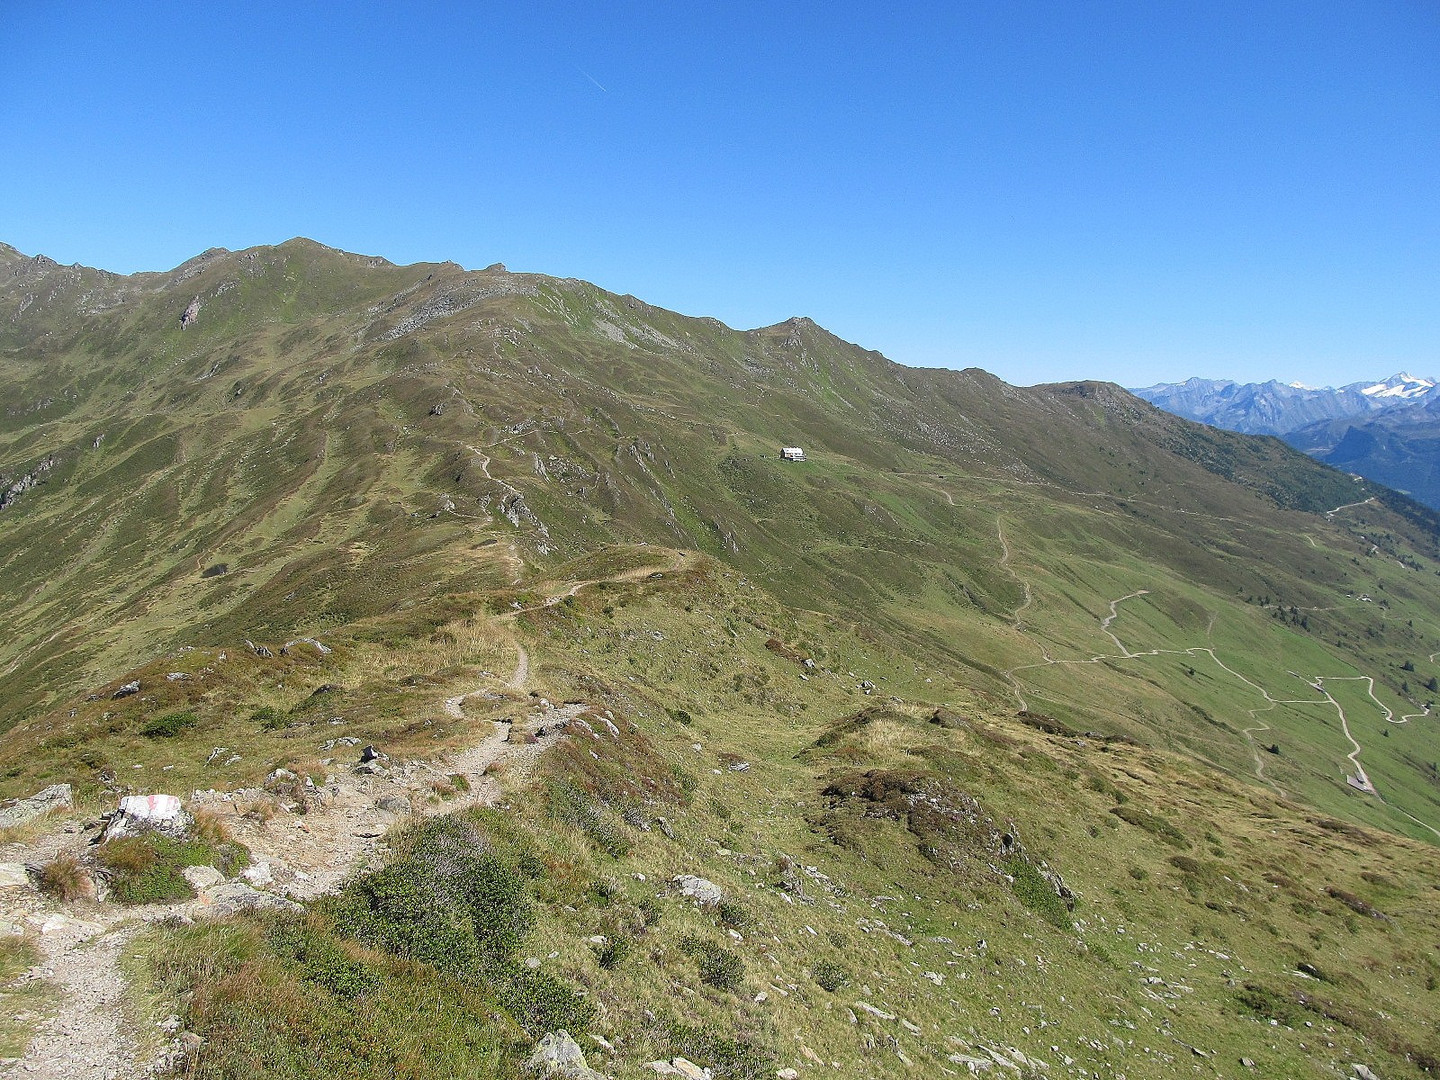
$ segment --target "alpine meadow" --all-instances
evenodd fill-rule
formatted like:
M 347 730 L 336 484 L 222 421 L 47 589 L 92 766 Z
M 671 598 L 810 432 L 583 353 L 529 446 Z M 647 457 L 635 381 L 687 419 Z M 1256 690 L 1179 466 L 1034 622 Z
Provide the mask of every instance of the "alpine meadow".
M 1440 513 L 1314 460 L 1273 438 L 1220 431 L 1166 413 L 1108 382 L 1013 387 L 984 372 L 901 367 L 802 318 L 743 332 L 576 280 L 436 263 L 401 266 L 298 239 L 239 252 L 212 249 L 169 272 L 118 275 L 0 247 L 0 793 L 0 1051 L 21 1075 L 325 1078 L 702 1077 L 1425 1077 L 1440 1069 L 1440 681 Z

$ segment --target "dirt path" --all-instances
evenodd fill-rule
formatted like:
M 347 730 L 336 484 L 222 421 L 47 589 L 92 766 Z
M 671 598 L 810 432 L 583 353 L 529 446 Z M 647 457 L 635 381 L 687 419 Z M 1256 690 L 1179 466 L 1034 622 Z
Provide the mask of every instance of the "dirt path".
M 1337 513 L 1343 510 L 1372 503 L 1376 500 L 1373 497 L 1351 503 L 1342 505 L 1330 510 L 1324 512 L 1324 516 L 1328 519 Z
M 433 762 L 376 759 L 351 765 L 359 752 L 348 743 L 326 743 L 320 750 L 335 753 L 323 784 L 281 776 L 271 789 L 196 792 L 186 800 L 191 809 L 214 810 L 253 857 L 246 880 L 274 903 L 283 903 L 275 894 L 304 901 L 336 888 L 355 872 L 384 858 L 388 829 L 412 817 L 449 812 L 467 804 L 493 805 L 503 794 L 497 771 L 521 782 L 537 767 L 541 755 L 591 708 L 581 703 L 558 705 L 539 697 L 524 704 L 524 715 L 488 725 L 489 731 L 467 748 Z M 87 905 L 80 918 L 32 889 L 0 891 L 0 916 L 38 930 L 42 961 L 21 979 L 46 979 L 61 992 L 55 1016 L 40 1022 L 23 1058 L 4 1071 L 8 1074 L 52 1080 L 130 1080 L 154 1073 L 157 1063 L 138 1060 L 152 1048 L 138 1046 L 123 1008 L 127 988 L 118 963 L 124 947 L 147 923 L 174 912 L 203 917 L 213 909 L 210 889 L 184 904 L 132 910 L 108 903 Z M 45 832 L 24 845 L 13 845 L 2 854 L 11 861 L 41 864 L 64 852 L 83 853 L 90 838 L 72 827 Z M 443 700 L 442 709 L 451 718 L 465 720 L 464 701 L 475 694 L 527 691 L 531 676 L 530 653 L 517 635 L 515 668 L 503 682 L 491 676 L 484 685 Z M 611 578 L 577 582 L 527 611 L 552 606 L 603 580 L 632 580 L 658 572 L 653 566 L 622 572 Z M 681 570 L 691 556 L 676 550 L 670 570 Z M 501 625 L 522 611 L 514 611 L 494 620 Z M 162 1056 L 174 1048 L 160 1045 Z
M 68 924 L 40 936 L 42 962 L 27 975 L 48 980 L 63 992 L 57 1015 L 42 1022 L 14 1074 L 46 1080 L 108 1080 L 137 1074 L 137 1046 L 129 1033 L 123 1010 L 127 987 L 117 965 L 120 952 L 137 931 L 134 924 L 117 927 L 94 922 L 69 919 Z

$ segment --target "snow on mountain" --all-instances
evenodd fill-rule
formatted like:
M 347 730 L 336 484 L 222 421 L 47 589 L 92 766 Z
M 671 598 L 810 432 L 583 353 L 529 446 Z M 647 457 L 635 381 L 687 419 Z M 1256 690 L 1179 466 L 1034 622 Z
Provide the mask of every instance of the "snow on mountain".
M 1435 380 L 1413 377 L 1403 372 L 1378 383 L 1360 389 L 1361 393 L 1373 398 L 1386 398 L 1411 399 L 1425 395 L 1435 387 Z

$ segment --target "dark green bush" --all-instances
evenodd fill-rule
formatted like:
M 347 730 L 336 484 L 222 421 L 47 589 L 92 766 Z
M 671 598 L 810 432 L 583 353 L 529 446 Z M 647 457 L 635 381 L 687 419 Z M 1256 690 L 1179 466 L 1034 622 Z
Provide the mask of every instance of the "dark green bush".
M 547 791 L 551 813 L 558 819 L 579 828 L 597 847 L 614 857 L 621 857 L 629 852 L 631 844 L 617 818 L 601 800 L 568 781 L 558 780 L 549 785 Z
M 269 731 L 279 730 L 289 726 L 290 720 L 289 716 L 280 710 L 270 706 L 264 706 L 257 709 L 251 714 L 250 721 L 259 725 L 262 730 Z
M 192 898 L 196 894 L 183 875 L 184 867 L 205 865 L 214 866 L 229 877 L 249 863 L 248 851 L 241 845 L 231 842 L 212 844 L 200 839 L 178 840 L 153 832 L 107 841 L 97 849 L 98 860 L 109 873 L 111 894 L 122 903 L 168 903 Z
M 607 970 L 612 970 L 620 966 L 633 950 L 633 942 L 631 938 L 620 936 L 611 936 L 601 945 L 595 946 L 596 958 L 599 966 Z
M 512 966 L 507 971 L 498 992 L 500 1002 L 517 1022 L 534 1037 L 563 1028 L 575 1036 L 584 1031 L 594 1021 L 595 1007 L 559 979 L 547 972 Z
M 720 946 L 692 935 L 687 935 L 680 941 L 680 949 L 696 961 L 701 981 L 722 991 L 734 992 L 739 989 L 745 973 L 745 966 L 742 958 Z
M 150 719 L 140 730 L 140 734 L 149 738 L 169 738 L 176 737 L 188 728 L 195 726 L 199 723 L 199 717 L 194 712 L 184 711 L 164 715 Z
M 752 921 L 751 915 L 745 906 L 733 900 L 724 899 L 717 906 L 717 914 L 722 925 L 739 930 L 748 927 Z
M 849 973 L 843 966 L 833 961 L 821 960 L 812 965 L 812 974 L 816 982 L 827 991 L 833 993 L 839 990 L 849 979 Z
M 300 976 L 307 982 L 322 987 L 337 999 L 352 1000 L 373 992 L 382 983 L 379 974 L 345 952 L 333 937 L 317 929 L 303 916 L 286 915 L 278 918 L 267 927 L 266 942 L 274 950 L 294 963 Z
M 737 1080 L 767 1080 L 775 1075 L 777 1056 L 772 1050 L 747 1039 L 733 1039 L 716 1035 L 712 1029 L 703 1026 L 686 1024 L 678 1021 L 662 1022 L 663 1026 L 658 1038 L 670 1056 L 683 1056 L 693 1061 L 707 1062 L 716 1075 Z
M 1190 844 L 1183 834 L 1170 823 L 1162 818 L 1131 807 L 1122 805 L 1111 809 L 1110 813 L 1129 823 L 1155 835 L 1165 842 L 1177 847 L 1188 849 Z
M 434 965 L 440 970 L 463 975 L 511 958 L 533 921 L 533 910 L 521 872 L 498 855 L 480 833 L 457 817 L 439 817 L 423 823 L 406 841 L 407 853 L 385 868 L 362 876 L 342 891 L 334 904 L 336 924 L 347 935 L 401 956 Z

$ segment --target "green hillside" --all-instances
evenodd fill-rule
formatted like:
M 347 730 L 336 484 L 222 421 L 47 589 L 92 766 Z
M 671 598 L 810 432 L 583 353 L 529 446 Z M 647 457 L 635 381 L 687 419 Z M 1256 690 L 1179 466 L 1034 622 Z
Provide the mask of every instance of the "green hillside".
M 454 785 L 433 788 L 437 815 L 412 820 L 365 867 L 469 920 L 400 933 L 369 877 L 291 917 L 242 917 L 150 932 L 130 976 L 203 1039 L 184 1075 L 508 1076 L 541 1033 L 566 1025 L 610 1076 L 654 1076 L 642 1063 L 681 1054 L 723 1076 L 964 1074 L 1074 1076 L 1331 1076 L 1365 1061 L 1382 1077 L 1427 1075 L 1438 1063 L 1440 740 L 1429 702 L 1440 698 L 1440 515 L 1319 464 L 1278 441 L 1204 429 L 1103 383 L 1014 388 L 981 371 L 909 370 L 799 319 L 745 332 L 576 281 L 437 263 L 404 267 L 295 240 L 245 252 L 210 251 L 169 273 L 123 277 L 0 250 L 0 794 L 17 797 L 66 781 L 92 813 L 126 793 L 256 790 L 278 765 L 316 782 L 355 762 L 340 734 L 413 763 L 450 761 L 496 728 L 569 702 L 568 735 L 494 777 L 503 796 L 468 811 Z M 435 876 L 459 837 L 485 855 L 483 899 Z M 662 886 L 683 873 L 720 885 L 725 902 L 699 907 Z M 514 916 L 515 937 L 489 935 L 496 904 Z M 262 847 L 276 822 L 243 825 Z M 360 1017 L 372 1039 L 342 1038 Z

